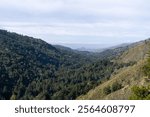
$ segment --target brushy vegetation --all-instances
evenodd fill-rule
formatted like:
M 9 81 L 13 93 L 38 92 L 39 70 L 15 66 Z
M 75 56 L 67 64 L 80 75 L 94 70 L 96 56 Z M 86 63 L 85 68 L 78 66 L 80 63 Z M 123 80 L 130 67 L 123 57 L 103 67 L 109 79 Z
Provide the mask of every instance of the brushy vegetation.
M 128 47 L 112 50 L 108 50 L 104 52 L 95 54 L 91 53 L 81 52 L 75 51 L 67 48 L 56 46 L 55 47 L 39 39 L 36 39 L 26 36 L 19 35 L 15 33 L 10 33 L 4 30 L 0 30 L 0 91 L 0 99 L 49 99 L 75 99 L 79 96 L 85 94 L 90 90 L 101 84 L 101 82 L 105 84 L 105 80 L 107 85 L 102 85 L 101 92 L 105 94 L 104 96 L 122 91 L 131 87 L 124 87 L 140 80 L 136 77 L 142 74 L 138 72 L 139 66 L 134 66 L 134 65 L 138 64 L 138 61 L 130 61 L 130 59 L 126 62 L 112 62 L 112 60 L 125 51 Z M 136 86 L 132 88 L 132 93 L 131 99 L 149 99 L 150 86 L 140 87 Z M 149 81 L 150 75 L 150 59 L 148 59 L 147 64 L 144 66 L 143 70 Z M 112 72 L 115 76 L 115 80 L 111 79 Z M 125 70 L 121 70 L 121 73 L 119 72 L 114 73 L 114 71 L 118 71 L 122 68 Z M 97 90 L 96 94 L 99 96 L 100 94 Z M 120 93 L 118 97 L 114 98 L 120 98 Z M 106 82 L 110 80 L 113 82 Z M 102 93 L 102 98 L 104 98 L 103 95 Z M 133 51 L 129 53 L 130 55 Z M 128 66 L 133 66 L 128 68 Z M 137 52 L 134 53 L 138 54 Z M 135 70 L 132 72 L 133 69 Z M 98 97 L 95 98 L 98 99 Z
M 131 92 L 131 88 L 134 86 L 148 86 L 150 82 L 150 78 L 149 80 L 148 77 L 144 75 L 143 71 L 143 67 L 145 64 L 147 56 L 147 54 L 149 50 L 150 39 L 147 39 L 147 40 L 131 45 L 122 55 L 121 53 L 121 57 L 116 58 L 115 61 L 121 63 L 130 63 L 131 66 L 122 67 L 122 68 L 115 71 L 108 80 L 104 82 L 92 90 L 89 91 L 86 95 L 82 95 L 76 99 L 93 99 L 97 100 L 102 99 L 118 99 L 125 100 L 129 99 L 129 98 L 133 92 Z M 113 82 L 118 82 L 122 84 L 122 86 L 121 90 L 116 90 L 118 91 L 111 92 L 111 88 L 110 88 Z M 126 55 L 128 56 L 125 56 Z
M 0 99 L 75 99 L 82 94 L 84 94 L 101 83 L 101 81 L 110 77 L 114 70 L 128 65 L 126 64 L 115 64 L 109 59 L 105 56 L 104 59 L 95 59 L 95 58 L 79 52 L 79 53 L 70 49 L 61 49 L 53 46 L 39 39 L 36 39 L 26 36 L 19 35 L 15 33 L 10 33 L 4 30 L 0 30 L 0 87 Z M 116 52 L 112 54 L 109 52 L 109 56 L 115 56 Z M 113 90 L 116 90 L 114 85 Z
M 131 94 L 130 99 L 135 100 L 149 100 L 150 98 L 150 85 L 148 86 L 133 86 L 131 90 L 132 90 L 132 96 Z M 143 70 L 144 74 L 148 77 L 146 80 L 148 82 L 149 82 L 150 76 L 150 56 L 147 60 L 146 64 L 144 65 Z
M 122 84 L 118 82 L 114 82 L 113 84 L 104 88 L 103 91 L 104 94 L 107 95 L 121 89 L 122 88 L 123 88 Z
M 131 100 L 150 100 L 150 86 L 145 86 L 137 87 L 139 86 L 136 86 L 132 87 L 131 91 L 132 89 L 132 95 L 130 97 Z
M 149 53 L 149 57 L 144 67 L 143 66 L 143 71 L 146 76 L 148 76 L 148 79 L 150 79 L 150 55 Z

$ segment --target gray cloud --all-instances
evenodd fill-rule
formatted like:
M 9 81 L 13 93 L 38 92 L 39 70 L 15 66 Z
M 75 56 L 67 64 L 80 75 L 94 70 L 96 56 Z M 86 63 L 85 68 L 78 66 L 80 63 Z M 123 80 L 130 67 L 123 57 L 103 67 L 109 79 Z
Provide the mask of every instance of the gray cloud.
M 134 41 L 146 38 L 150 35 L 149 33 L 150 27 L 149 29 L 150 20 L 149 9 L 149 5 L 150 1 L 146 0 L 10 0 L 0 0 L 0 27 L 12 31 L 14 31 L 25 34 L 42 38 L 47 41 L 51 43 L 52 42 L 58 43 L 62 42 L 71 43 L 83 43 L 87 42 L 91 43 L 93 40 L 98 42 L 96 43 L 107 43 L 103 40 L 111 40 L 110 42 L 120 43 L 126 41 Z M 85 40 L 88 36 L 88 42 Z M 55 39 L 50 39 L 53 37 Z

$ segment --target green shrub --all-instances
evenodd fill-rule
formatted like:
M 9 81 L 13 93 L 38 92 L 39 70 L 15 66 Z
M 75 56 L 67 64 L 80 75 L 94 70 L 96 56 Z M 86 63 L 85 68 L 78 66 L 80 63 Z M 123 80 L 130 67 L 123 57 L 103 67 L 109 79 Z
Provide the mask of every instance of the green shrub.
M 143 69 L 144 75 L 145 73 L 146 77 L 147 75 L 150 80 L 150 57 L 147 59 L 147 63 L 144 65 Z M 148 55 L 150 56 L 150 54 Z
M 134 100 L 143 100 L 150 99 L 150 86 L 143 86 L 139 87 L 137 86 L 133 86 L 131 90 L 132 92 L 132 94 L 129 99 Z
M 114 82 L 111 87 L 111 92 L 114 92 L 121 89 L 122 88 L 122 84 L 118 82 Z
M 113 84 L 104 88 L 103 91 L 104 94 L 107 95 L 111 93 L 121 89 L 122 88 L 122 84 L 118 82 L 114 82 Z
M 111 90 L 110 86 L 108 86 L 104 88 L 103 91 L 104 94 L 107 95 L 111 93 Z

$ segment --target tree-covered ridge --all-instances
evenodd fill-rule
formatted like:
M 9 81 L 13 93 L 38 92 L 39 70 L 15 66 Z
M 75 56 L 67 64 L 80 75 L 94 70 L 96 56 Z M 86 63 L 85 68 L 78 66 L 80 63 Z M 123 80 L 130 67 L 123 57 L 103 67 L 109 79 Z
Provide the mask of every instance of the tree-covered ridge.
M 148 94 L 149 94 L 149 90 L 148 86 L 150 83 L 150 81 L 148 77 L 149 69 L 148 61 L 146 61 L 147 59 L 150 48 L 150 39 L 149 39 L 142 41 L 129 45 L 129 48 L 125 51 L 119 56 L 114 59 L 113 60 L 113 61 L 124 65 L 121 68 L 114 71 L 109 79 L 88 92 L 84 95 L 79 96 L 77 99 L 89 99 L 96 100 L 103 99 L 116 100 L 118 99 L 125 100 L 129 99 L 133 92 L 132 91 L 132 87 L 134 86 L 138 86 L 140 90 L 141 87 L 145 87 L 147 92 L 145 93 Z M 144 76 L 143 69 L 144 71 L 143 67 L 145 67 L 146 72 Z M 127 66 L 125 68 L 125 62 Z
M 25 36 L 18 35 L 14 33 L 9 33 L 6 31 L 1 30 L 0 33 L 0 73 L 1 71 L 0 78 L 1 78 L 0 85 L 0 90 L 2 93 L 0 94 L 2 99 L 10 99 L 14 89 L 19 87 L 22 85 L 26 88 L 30 82 L 34 79 L 39 79 L 44 76 L 41 75 L 45 73 L 47 74 L 45 76 L 53 77 L 54 75 L 53 71 L 55 71 L 59 65 L 59 61 L 57 56 L 59 52 L 52 46 L 48 44 L 43 41 Z
M 114 70 L 124 66 L 128 66 L 131 64 L 117 64 L 112 62 L 106 57 L 101 57 L 104 59 L 96 58 L 96 59 L 89 54 L 85 54 L 71 50 L 65 49 L 60 49 L 59 47 L 55 47 L 41 40 L 26 36 L 15 34 L 17 33 L 11 33 L 0 29 L 0 89 L 0 99 L 75 99 L 80 95 L 85 93 L 96 86 L 104 80 L 109 78 L 111 74 Z

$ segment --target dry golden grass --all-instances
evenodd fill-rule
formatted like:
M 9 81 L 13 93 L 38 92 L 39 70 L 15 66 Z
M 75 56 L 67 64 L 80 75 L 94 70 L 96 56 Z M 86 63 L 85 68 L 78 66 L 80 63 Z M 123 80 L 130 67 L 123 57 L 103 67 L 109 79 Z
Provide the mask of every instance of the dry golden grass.
M 83 95 L 77 98 L 78 99 L 88 100 L 92 99 L 90 100 L 108 99 L 128 99 L 131 93 L 131 90 L 130 90 L 133 85 L 143 85 L 147 84 L 143 74 L 142 72 L 142 68 L 144 64 L 144 61 L 142 60 L 135 65 L 130 67 L 122 68 L 119 72 L 118 74 L 111 76 L 110 80 L 107 81 L 100 85 L 94 89 L 89 91 L 86 95 Z M 119 90 L 109 94 L 110 95 L 106 95 L 103 93 L 103 89 L 108 86 L 112 85 L 114 82 L 118 82 L 122 84 L 123 88 Z
M 118 99 L 122 100 L 129 99 L 129 98 L 131 94 L 131 87 L 135 86 L 133 85 L 139 85 L 137 86 L 143 85 L 147 85 L 149 84 L 144 76 L 143 71 L 142 73 L 142 68 L 144 65 L 146 60 L 147 54 L 149 50 L 149 41 L 144 41 L 137 43 L 135 46 L 131 47 L 118 58 L 119 59 L 115 61 L 121 63 L 127 63 L 132 61 L 136 61 L 138 63 L 136 64 L 128 67 L 122 68 L 116 71 L 115 72 L 110 78 L 111 79 L 101 84 L 94 89 L 90 90 L 86 95 L 82 95 L 76 99 L 81 100 L 99 100 L 103 99 L 112 100 Z M 116 82 L 118 82 L 122 84 L 123 88 L 121 88 L 121 89 L 111 93 L 107 95 L 103 93 L 104 88 L 110 86 Z
M 149 51 L 150 50 L 149 46 L 150 42 L 149 41 L 145 42 L 147 41 L 144 41 L 140 42 L 136 45 L 132 47 L 131 47 L 119 57 L 118 61 L 120 62 L 127 63 L 131 61 L 136 61 L 136 62 L 140 60 L 143 60 L 145 58 Z

